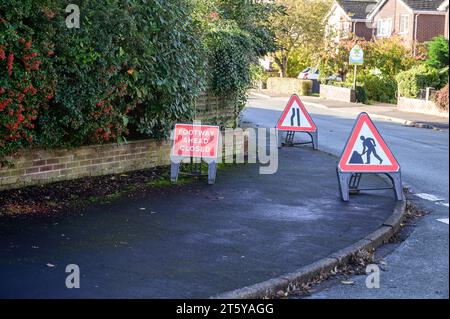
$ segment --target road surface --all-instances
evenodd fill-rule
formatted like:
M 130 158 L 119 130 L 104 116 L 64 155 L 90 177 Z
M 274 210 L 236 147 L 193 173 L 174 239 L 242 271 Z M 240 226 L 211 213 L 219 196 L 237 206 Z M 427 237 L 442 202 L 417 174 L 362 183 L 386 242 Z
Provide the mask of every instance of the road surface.
M 449 298 L 448 278 L 449 264 L 449 230 L 448 226 L 449 210 L 449 134 L 447 129 L 441 131 L 404 126 L 390 122 L 374 120 L 375 124 L 401 165 L 404 185 L 409 187 L 412 193 L 410 199 L 420 208 L 431 213 L 420 219 L 409 237 L 384 258 L 384 271 L 380 275 L 380 289 L 368 289 L 365 285 L 365 276 L 354 276 L 354 285 L 343 285 L 339 282 L 313 293 L 311 298 Z M 353 126 L 356 116 L 339 110 L 322 108 L 305 103 L 307 108 L 319 129 L 319 149 L 336 155 L 340 155 Z M 289 98 L 279 97 L 266 98 L 251 96 L 243 113 L 241 123 L 273 128 Z M 300 139 L 308 139 L 307 134 L 301 134 Z M 329 178 L 337 178 L 334 174 Z

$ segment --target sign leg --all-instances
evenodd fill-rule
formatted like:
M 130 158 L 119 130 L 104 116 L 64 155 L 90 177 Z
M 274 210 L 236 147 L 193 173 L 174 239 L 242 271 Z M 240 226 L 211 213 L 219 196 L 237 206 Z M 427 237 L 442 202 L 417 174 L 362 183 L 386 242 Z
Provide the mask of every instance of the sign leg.
M 307 133 L 311 136 L 313 148 L 315 150 L 319 149 L 318 148 L 318 132 L 317 130 L 314 132 Z
M 283 131 L 278 130 L 277 135 L 277 145 L 279 149 L 282 147 L 282 141 Z
M 212 163 L 208 163 L 208 184 L 214 184 L 215 182 L 217 170 L 217 163 L 215 162 L 210 162 Z
M 337 174 L 341 198 L 344 201 L 349 201 L 349 195 L 350 191 L 349 186 L 350 179 L 352 175 L 351 173 L 344 173 L 340 172 L 337 168 Z
M 171 181 L 172 183 L 176 183 L 178 178 L 180 166 L 180 162 L 176 163 L 172 161 L 171 164 Z
M 400 201 L 404 200 L 403 191 L 403 187 L 402 183 L 401 172 L 396 172 L 394 173 L 387 173 L 387 176 L 391 179 L 397 200 Z

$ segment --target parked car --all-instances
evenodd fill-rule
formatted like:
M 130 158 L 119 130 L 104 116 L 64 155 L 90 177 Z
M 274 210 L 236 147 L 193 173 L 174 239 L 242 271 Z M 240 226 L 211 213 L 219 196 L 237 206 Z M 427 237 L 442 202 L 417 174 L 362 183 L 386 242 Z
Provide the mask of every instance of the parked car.
M 318 80 L 319 78 L 320 73 L 318 68 L 310 67 L 309 67 L 305 69 L 298 75 L 299 80 L 300 79 Z M 334 74 L 322 79 L 326 82 L 331 81 L 342 81 L 342 77 L 338 75 Z
M 314 80 L 318 80 L 319 76 L 319 71 L 317 68 L 309 67 L 300 72 L 300 73 L 298 76 L 299 79 L 305 79 Z
M 331 75 L 327 77 L 323 80 L 327 81 L 325 82 L 330 81 L 335 81 L 340 82 L 342 81 L 342 77 L 338 75 L 334 74 L 332 75 Z

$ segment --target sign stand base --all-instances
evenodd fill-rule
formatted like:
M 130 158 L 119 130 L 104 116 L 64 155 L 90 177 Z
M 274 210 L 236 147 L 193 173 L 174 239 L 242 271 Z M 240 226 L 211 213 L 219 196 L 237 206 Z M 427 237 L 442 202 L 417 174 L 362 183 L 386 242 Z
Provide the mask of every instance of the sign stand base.
M 202 174 L 201 169 L 201 162 L 193 163 L 191 165 L 191 173 L 180 173 L 181 159 L 176 161 L 171 160 L 171 182 L 176 183 L 180 174 L 199 177 L 202 176 L 208 176 L 208 184 L 214 184 L 215 182 L 217 170 L 217 163 L 214 161 L 205 161 L 208 165 L 208 174 Z
M 381 173 L 386 175 L 390 179 L 392 183 L 392 187 L 364 189 L 359 188 L 360 181 L 363 173 L 342 172 L 337 168 L 337 174 L 339 185 L 340 193 L 343 201 L 349 201 L 349 194 L 358 194 L 362 191 L 367 190 L 367 191 L 372 190 L 393 189 L 395 193 L 397 201 L 403 201 L 403 189 L 402 185 L 401 172 Z
M 304 132 L 311 136 L 311 142 L 299 142 L 295 143 L 293 140 L 296 132 L 294 131 L 286 131 L 285 143 L 284 141 L 283 143 L 283 131 L 278 130 L 278 148 L 280 148 L 283 146 L 287 146 L 291 147 L 295 146 L 300 145 L 312 144 L 314 150 L 318 150 L 318 131 L 310 132 Z

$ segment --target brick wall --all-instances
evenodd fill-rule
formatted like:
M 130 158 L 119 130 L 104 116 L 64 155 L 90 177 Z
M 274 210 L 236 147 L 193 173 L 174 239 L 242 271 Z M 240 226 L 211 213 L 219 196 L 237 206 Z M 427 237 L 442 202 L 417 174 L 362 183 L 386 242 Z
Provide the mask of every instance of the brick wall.
M 85 177 L 117 173 L 170 164 L 170 143 L 151 140 L 143 140 L 141 141 L 133 141 L 122 145 L 112 144 L 85 146 L 74 149 L 42 150 L 33 149 L 22 151 L 18 156 L 7 158 L 14 165 L 11 167 L 4 167 L 0 169 L 0 189 L 15 188 L 26 186 Z
M 418 26 L 417 27 L 417 41 L 421 42 L 430 41 L 435 37 L 440 35 L 444 35 L 445 31 L 445 15 L 422 15 L 424 14 L 418 16 L 417 21 Z
M 148 140 L 132 141 L 122 145 L 114 144 L 93 145 L 70 149 L 45 150 L 37 149 L 23 150 L 16 155 L 5 158 L 13 166 L 0 168 L 0 190 L 73 179 L 89 176 L 94 176 L 125 172 L 170 164 L 170 141 L 157 141 L 149 139 Z M 196 119 L 201 120 L 203 124 L 230 126 L 236 122 L 237 111 L 231 101 L 203 93 L 197 102 L 196 109 Z

